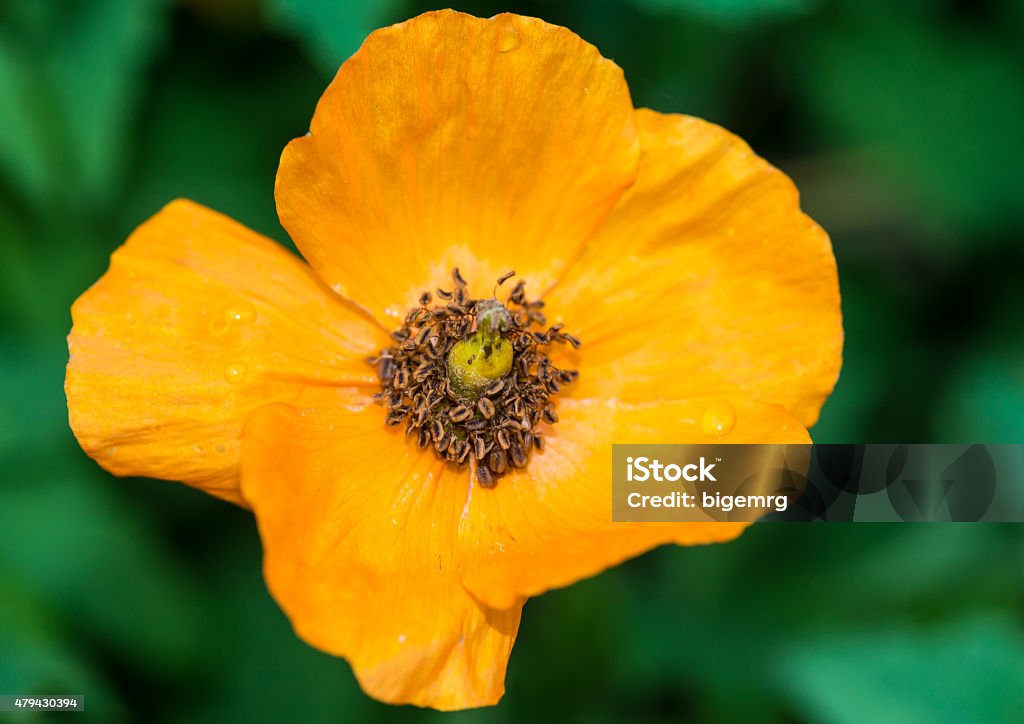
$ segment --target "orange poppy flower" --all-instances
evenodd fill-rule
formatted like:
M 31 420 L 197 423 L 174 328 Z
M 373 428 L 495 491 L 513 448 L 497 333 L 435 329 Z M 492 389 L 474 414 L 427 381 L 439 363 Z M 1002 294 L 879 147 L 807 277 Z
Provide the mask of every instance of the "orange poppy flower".
M 276 182 L 278 215 L 306 262 L 226 217 L 189 201 L 175 201 L 137 229 L 113 256 L 109 271 L 74 304 L 66 384 L 71 426 L 85 451 L 111 473 L 179 480 L 254 511 L 264 548 L 267 585 L 304 641 L 350 661 L 365 692 L 384 701 L 454 709 L 496 703 L 525 599 L 595 573 L 662 543 L 699 544 L 734 538 L 742 524 L 612 524 L 609 446 L 611 442 L 802 442 L 838 375 L 842 336 L 836 268 L 827 234 L 800 211 L 794 185 L 735 136 L 703 120 L 634 109 L 621 70 L 569 30 L 512 14 L 486 20 L 444 10 L 377 31 L 341 69 L 317 105 L 310 132 L 284 149 Z

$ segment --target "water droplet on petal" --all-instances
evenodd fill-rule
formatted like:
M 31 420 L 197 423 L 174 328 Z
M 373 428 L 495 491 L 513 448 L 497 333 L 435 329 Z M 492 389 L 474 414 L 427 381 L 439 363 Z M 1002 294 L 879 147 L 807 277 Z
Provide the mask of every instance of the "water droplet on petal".
M 227 331 L 228 327 L 228 321 L 222 317 L 220 318 L 215 318 L 210 325 L 210 332 L 215 335 L 220 335 Z
M 723 438 L 732 431 L 736 423 L 736 413 L 734 409 L 727 401 L 715 401 L 707 407 L 702 418 L 702 429 L 705 435 L 714 438 Z
M 236 362 L 226 366 L 224 370 L 224 378 L 230 383 L 238 383 L 242 381 L 246 375 L 247 367 L 244 363 Z
M 518 47 L 521 41 L 520 34 L 511 22 L 503 24 L 498 31 L 497 50 L 500 53 L 505 53 L 513 50 Z
M 256 316 L 256 312 L 252 305 L 246 302 L 241 302 L 225 307 L 224 312 L 226 322 L 240 325 L 247 324 L 253 321 Z
M 220 443 L 215 445 L 215 448 L 214 448 L 216 452 L 221 454 L 225 453 L 227 449 L 225 444 L 220 444 Z

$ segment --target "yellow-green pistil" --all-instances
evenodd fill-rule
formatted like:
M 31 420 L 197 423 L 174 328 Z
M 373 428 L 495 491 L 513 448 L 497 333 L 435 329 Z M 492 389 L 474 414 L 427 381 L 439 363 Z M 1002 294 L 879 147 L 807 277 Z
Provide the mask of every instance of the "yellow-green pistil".
M 510 371 L 514 360 L 512 343 L 502 335 L 512 327 L 511 315 L 503 305 L 495 300 L 484 300 L 478 306 L 476 331 L 465 339 L 455 343 L 447 355 L 447 368 L 449 381 L 457 393 L 468 399 L 477 399 L 483 391 Z

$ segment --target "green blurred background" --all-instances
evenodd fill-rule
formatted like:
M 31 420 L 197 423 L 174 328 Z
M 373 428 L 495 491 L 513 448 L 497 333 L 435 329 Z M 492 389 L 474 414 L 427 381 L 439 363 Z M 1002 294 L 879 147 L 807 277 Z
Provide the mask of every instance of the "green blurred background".
M 193 197 L 285 243 L 271 195 L 278 156 L 286 141 L 305 132 L 317 98 L 337 67 L 371 29 L 433 8 L 413 0 L 0 0 L 0 693 L 85 693 L 93 721 L 437 721 L 443 714 L 378 704 L 360 693 L 346 664 L 302 645 L 263 588 L 254 522 L 244 512 L 173 483 L 110 478 L 80 452 L 68 429 L 62 387 L 70 302 L 105 271 L 110 253 L 135 226 L 175 196 Z M 571 27 L 623 67 L 638 105 L 699 115 L 730 128 L 798 181 L 805 209 L 832 234 L 840 270 L 847 335 L 845 368 L 813 436 L 820 442 L 1024 442 L 1024 337 L 1021 333 L 1024 194 L 1024 3 L 824 0 L 579 0 L 562 2 L 457 2 L 455 7 L 486 16 L 508 9 Z M 500 707 L 448 716 L 451 721 L 680 721 L 859 722 L 1024 721 L 1024 549 L 1020 525 L 758 525 L 735 543 L 708 549 L 664 549 L 528 605 Z

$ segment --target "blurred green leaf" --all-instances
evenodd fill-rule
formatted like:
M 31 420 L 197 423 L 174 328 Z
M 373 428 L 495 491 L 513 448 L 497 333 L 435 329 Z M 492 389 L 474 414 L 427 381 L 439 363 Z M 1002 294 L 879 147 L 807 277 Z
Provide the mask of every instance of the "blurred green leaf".
M 884 288 L 867 285 L 863 279 L 850 274 L 842 276 L 841 287 L 844 336 L 843 365 L 835 388 L 823 407 L 819 421 L 811 430 L 813 441 L 820 443 L 840 443 L 863 442 L 862 436 L 880 407 L 884 406 L 885 380 L 891 360 L 892 352 L 906 336 L 910 321 Z
M 639 7 L 653 11 L 679 13 L 723 23 L 750 23 L 779 17 L 783 17 L 808 13 L 818 4 L 817 0 L 631 0 Z
M 6 694 L 67 694 L 86 695 L 88 716 L 94 721 L 123 721 L 124 712 L 113 689 L 93 661 L 62 631 L 57 618 L 44 604 L 15 583 L 0 565 L 0 639 L 3 643 L 3 654 L 0 658 L 0 691 Z
M 557 701 L 562 712 L 572 712 L 572 720 L 596 724 L 630 719 L 648 722 L 655 721 L 639 703 L 633 708 L 624 705 L 622 694 L 614 700 L 595 700 L 591 695 L 595 681 L 620 681 L 622 668 L 619 653 L 630 644 L 623 626 L 607 624 L 630 616 L 629 600 L 623 593 L 628 581 L 620 570 L 612 570 L 593 579 L 582 581 L 567 589 L 555 591 L 530 600 L 524 608 L 519 641 L 511 659 L 506 684 L 508 702 L 500 707 L 505 722 L 542 721 L 550 717 L 552 702 Z
M 987 348 L 972 351 L 955 371 L 944 399 L 938 404 L 931 421 L 935 439 L 951 442 L 974 442 L 1015 444 L 1024 441 L 1024 346 L 1015 350 L 1002 350 Z
M 82 206 L 111 199 L 122 173 L 145 71 L 158 46 L 167 0 L 97 0 L 69 3 L 58 0 L 38 0 L 32 3 L 5 3 L 0 9 L 0 89 L 0 161 L 11 184 L 37 205 L 54 203 L 59 197 Z
M 0 129 L 0 171 L 12 186 L 17 188 L 35 203 L 40 204 L 53 189 L 57 181 L 53 176 L 54 159 L 45 121 L 46 111 L 34 78 L 35 70 L 29 61 L 4 35 L 0 33 Z
M 989 286 L 988 294 L 967 302 L 966 317 L 969 334 L 964 344 L 956 346 L 945 343 L 942 348 L 952 356 L 950 369 L 942 391 L 930 405 L 929 434 L 935 442 L 1010 444 L 1024 443 L 1024 338 L 1020 336 L 1023 289 L 1017 282 L 1024 259 L 1021 255 L 1023 248 L 999 257 L 1006 260 L 1005 266 L 988 272 L 979 283 Z M 984 266 L 974 273 L 984 273 Z
M 220 604 L 216 625 L 210 628 L 216 654 L 205 674 L 218 679 L 201 709 L 197 711 L 194 699 L 180 702 L 173 720 L 198 722 L 251 721 L 292 721 L 311 722 L 367 721 L 367 714 L 374 708 L 385 709 L 362 694 L 348 665 L 342 660 L 316 650 L 299 639 L 267 591 L 261 575 L 259 546 L 255 531 L 250 528 L 250 536 L 223 551 L 217 562 L 216 597 Z
M 817 114 L 832 143 L 854 144 L 873 156 L 877 182 L 890 186 L 907 185 L 917 192 L 919 213 L 954 222 L 968 229 L 990 229 L 1005 219 L 1024 219 L 1024 187 L 1019 183 L 1018 170 L 1024 163 L 1024 86 L 1020 82 L 1020 70 L 1009 50 L 959 26 L 938 26 L 881 9 L 877 13 L 814 25 L 815 32 L 802 34 L 799 49 L 791 58 L 808 109 Z M 959 236 L 963 246 L 975 242 L 969 235 Z
M 152 529 L 135 516 L 122 499 L 113 499 L 107 486 L 131 484 L 119 481 L 101 482 L 82 473 L 65 457 L 55 458 L 51 453 L 48 460 L 6 459 L 3 484 L 0 491 L 0 566 L 36 591 L 80 630 L 100 639 L 134 664 L 165 672 L 184 666 L 194 657 L 204 628 L 192 603 L 196 595 L 189 580 L 169 556 Z
M 957 610 L 961 615 L 997 600 L 1012 607 L 1019 591 L 1021 537 L 1018 531 L 1001 526 L 854 526 L 755 525 L 736 542 L 708 547 L 679 548 L 668 546 L 613 572 L 637 576 L 619 585 L 627 600 L 620 611 L 603 611 L 601 617 L 613 621 L 621 639 L 614 677 L 626 692 L 673 691 L 698 697 L 708 709 L 694 719 L 714 721 L 769 720 L 779 694 L 775 673 L 779 656 L 795 643 L 852 625 L 873 626 L 900 619 L 935 618 Z
M 344 61 L 357 50 L 370 32 L 380 27 L 404 20 L 405 0 L 267 0 L 269 18 L 283 29 L 299 38 L 309 54 L 324 73 L 332 76 Z
M 64 369 L 67 362 L 65 346 L 59 345 L 36 348 L 26 345 L 20 348 L 17 355 L 13 354 L 10 343 L 0 347 L 0 460 L 27 450 L 43 450 L 59 442 L 66 442 L 69 431 L 67 424 L 67 412 L 63 389 Z
M 194 53 L 165 68 L 152 94 L 151 105 L 141 131 L 144 139 L 130 189 L 122 200 L 122 214 L 126 230 L 144 221 L 175 197 L 187 197 L 220 211 L 260 232 L 283 241 L 288 241 L 278 222 L 273 192 L 280 152 L 291 139 L 305 133 L 324 85 L 295 54 L 289 54 L 284 44 L 263 40 L 250 46 L 242 42 L 228 45 L 198 29 L 189 38 Z M 237 68 L 244 63 L 248 72 L 239 75 Z M 122 240 L 111 239 L 111 248 Z
M 16 211 L 14 204 L 8 204 L 0 197 L 0 298 L 0 322 L 4 327 L 4 333 L 12 336 L 9 349 L 13 352 L 18 344 L 24 344 L 26 356 L 50 356 L 45 366 L 51 366 L 67 353 L 63 340 L 71 326 L 70 307 L 73 301 L 107 269 L 109 253 L 125 238 L 120 231 L 111 231 L 107 224 L 97 223 L 88 211 L 70 213 L 61 208 L 41 219 L 24 210 Z M 49 378 L 45 386 L 53 390 L 60 386 L 61 373 L 57 378 Z M 0 365 L 9 356 L 0 349 Z M 62 206 L 62 201 L 53 199 L 55 206 Z
M 908 626 L 843 632 L 795 645 L 780 660 L 776 679 L 812 720 L 828 724 L 931 724 L 973 722 L 1011 722 L 1024 720 L 1024 637 L 1013 622 L 992 617 L 951 622 L 941 628 L 917 629 Z

